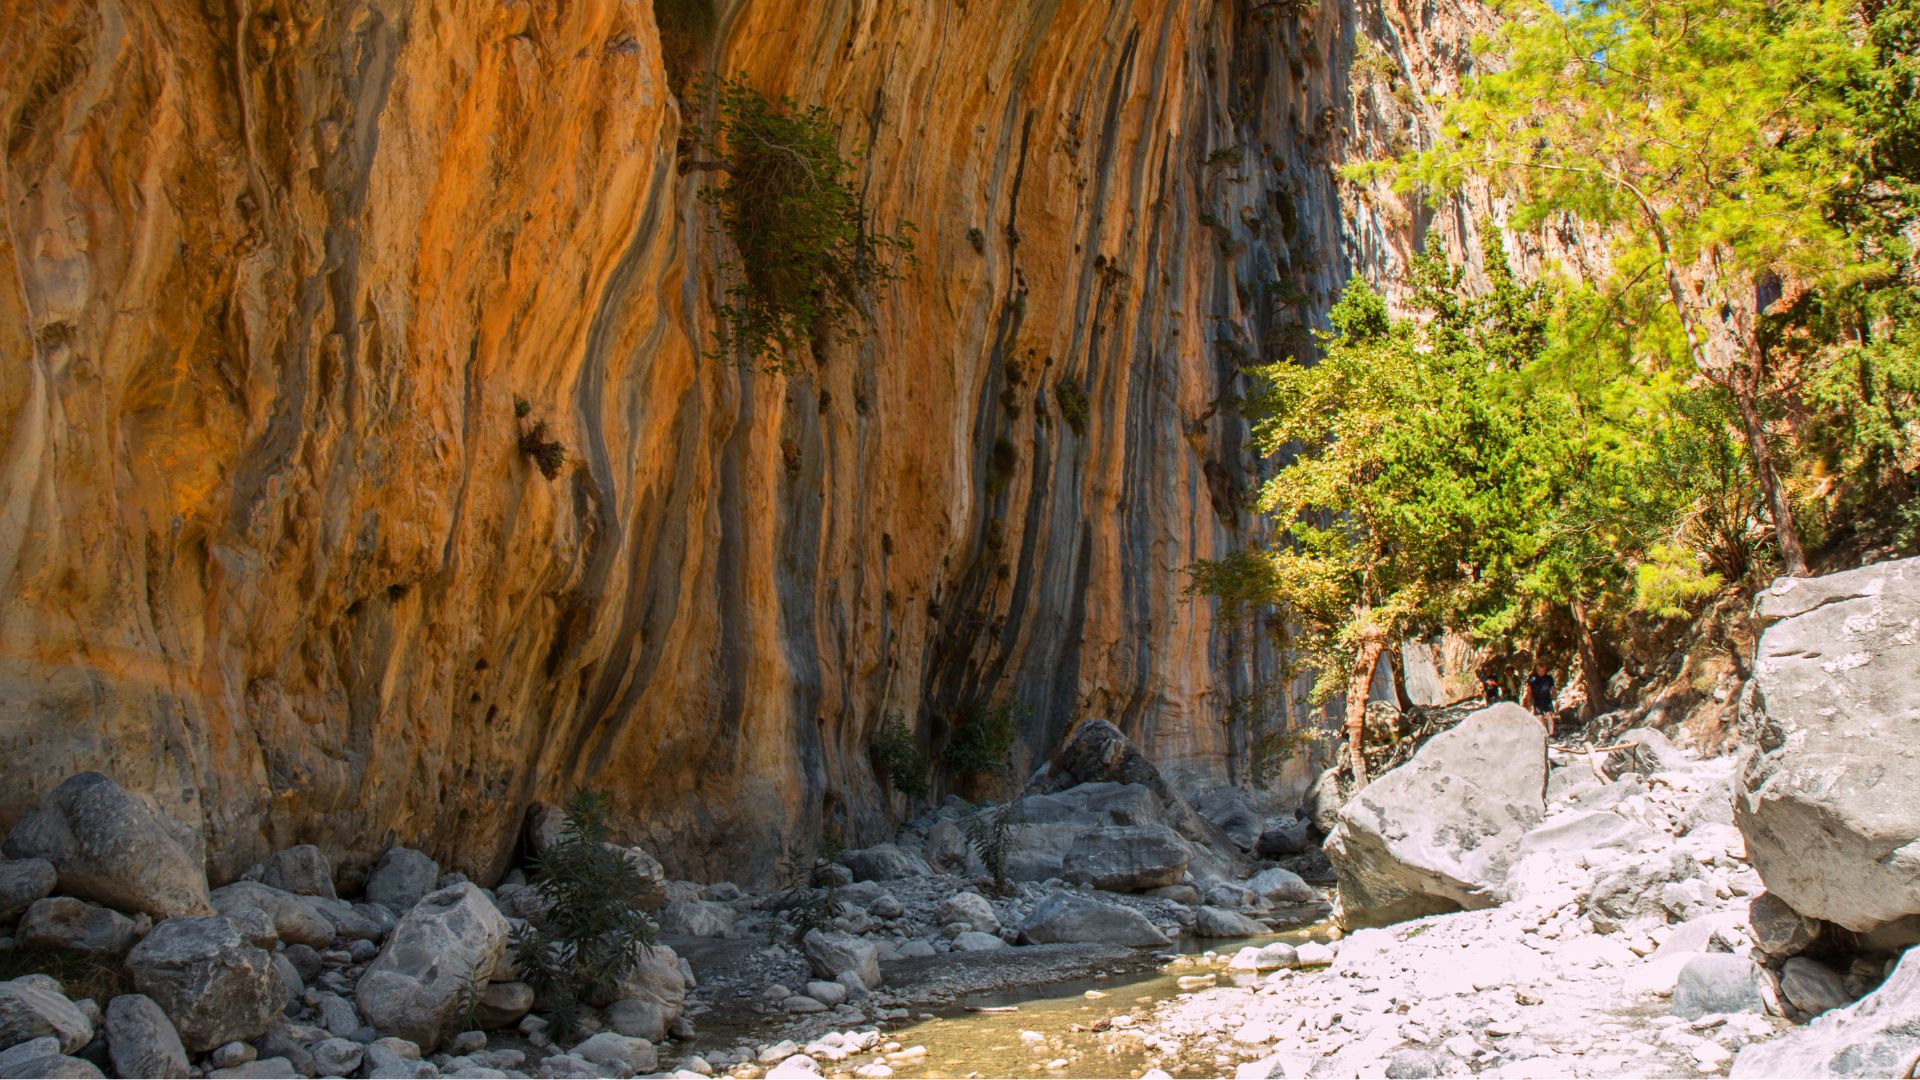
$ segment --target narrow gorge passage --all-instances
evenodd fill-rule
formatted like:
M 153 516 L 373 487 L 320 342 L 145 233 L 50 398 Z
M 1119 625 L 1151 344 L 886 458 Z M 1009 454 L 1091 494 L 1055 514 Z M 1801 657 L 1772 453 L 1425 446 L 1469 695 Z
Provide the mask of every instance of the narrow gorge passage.
M 7 0 L 0 22 L 0 1077 L 794 1078 L 1920 1077 L 1920 366 L 1920 0 Z

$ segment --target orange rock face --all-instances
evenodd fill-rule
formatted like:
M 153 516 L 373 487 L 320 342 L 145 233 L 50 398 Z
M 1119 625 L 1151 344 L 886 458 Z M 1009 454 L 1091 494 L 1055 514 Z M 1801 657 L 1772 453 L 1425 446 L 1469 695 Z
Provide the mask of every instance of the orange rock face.
M 763 878 L 788 843 L 831 830 L 853 843 L 877 838 L 890 811 L 865 750 L 882 718 L 898 713 L 939 745 L 958 709 L 1017 701 L 1025 768 L 1082 715 L 1111 718 L 1179 776 L 1226 772 L 1228 707 L 1277 678 L 1266 633 L 1183 598 L 1184 566 L 1250 540 L 1254 459 L 1238 404 L 1246 361 L 1302 348 L 1348 273 L 1400 261 L 1430 223 L 1334 176 L 1338 164 L 1418 134 L 1427 93 L 1467 67 L 1467 19 L 1340 3 L 1229 5 L 1201 1 L 729 4 L 703 62 L 834 113 L 875 217 L 917 224 L 919 262 L 876 306 L 872 333 L 783 378 L 709 358 L 725 243 L 678 158 L 684 121 L 647 2 L 26 0 L 0 15 L 5 260 L 0 260 L 0 755 L 0 823 L 11 823 L 66 774 L 97 768 L 203 827 L 216 880 L 289 843 L 316 842 L 350 865 L 402 841 L 480 875 L 505 865 L 527 806 L 583 781 L 613 790 L 625 825 L 682 875 Z M 516 444 L 540 420 L 567 449 L 561 475 L 548 481 Z M 1084 423 L 1062 417 L 1063 379 L 1086 390 Z M 1471 223 L 1457 213 L 1432 224 L 1457 244 Z

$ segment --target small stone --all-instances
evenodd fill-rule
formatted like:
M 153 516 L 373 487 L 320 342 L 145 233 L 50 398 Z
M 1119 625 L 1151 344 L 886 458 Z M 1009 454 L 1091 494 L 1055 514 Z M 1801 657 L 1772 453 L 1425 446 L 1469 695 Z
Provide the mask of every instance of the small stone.
M 838 1006 L 848 999 L 848 988 L 838 982 L 821 980 L 816 980 L 806 983 L 805 994 L 829 1007 Z
M 829 1007 L 820 1001 L 804 995 L 795 995 L 787 998 L 780 1004 L 783 1010 L 790 1013 L 805 1014 L 823 1012 Z
M 0 925 L 12 921 L 37 901 L 50 895 L 57 885 L 58 876 L 53 864 L 43 859 L 30 858 L 26 859 L 0 859 Z
M 1803 956 L 1795 956 L 1788 959 L 1782 967 L 1780 987 L 1782 995 L 1798 1010 L 1812 1016 L 1848 1006 L 1852 1000 L 1847 991 L 1843 977 L 1824 965 Z
M 345 1038 L 334 1037 L 323 1040 L 311 1046 L 310 1052 L 314 1060 L 316 1070 L 320 1075 L 335 1076 L 350 1076 L 358 1069 L 365 1054 L 365 1047 L 361 1044 Z
M 258 1055 L 254 1047 L 245 1042 L 233 1041 L 222 1045 L 214 1049 L 210 1055 L 211 1064 L 217 1068 L 230 1068 L 256 1060 Z

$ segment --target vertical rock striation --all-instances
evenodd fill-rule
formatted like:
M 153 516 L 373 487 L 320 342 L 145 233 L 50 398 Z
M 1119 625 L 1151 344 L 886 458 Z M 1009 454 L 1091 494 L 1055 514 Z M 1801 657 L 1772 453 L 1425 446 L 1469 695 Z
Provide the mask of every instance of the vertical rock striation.
M 310 841 L 350 868 L 401 841 L 483 874 L 508 858 L 525 807 L 583 779 L 614 790 L 625 823 L 681 874 L 765 874 L 786 839 L 827 829 L 871 839 L 886 815 L 864 743 L 886 714 L 905 716 L 938 744 L 957 714 L 982 702 L 1018 702 L 1023 763 L 1046 751 L 1079 716 L 1107 716 L 1180 776 L 1226 768 L 1225 710 L 1278 677 L 1268 635 L 1182 598 L 1183 566 L 1249 540 L 1257 466 L 1238 404 L 1245 362 L 1303 348 L 1349 272 L 1391 268 L 1435 226 L 1460 250 L 1473 229 L 1465 214 L 1437 220 L 1335 178 L 1337 163 L 1400 147 L 1430 121 L 1418 97 L 1459 77 L 1478 18 L 1386 3 L 1125 2 L 1083 8 L 1037 0 L 729 5 L 704 59 L 771 92 L 827 105 L 864 157 L 859 185 L 877 218 L 917 223 L 920 261 L 876 307 L 874 332 L 794 377 L 769 376 L 708 358 L 723 243 L 676 156 L 685 120 L 644 1 L 278 0 L 215 7 L 178 0 L 30 0 L 0 16 L 1 245 L 0 278 L 0 747 L 9 762 L 0 824 L 13 822 L 64 775 L 95 768 L 204 828 L 212 877 L 222 881 L 274 848 Z M 550 482 L 516 448 L 521 433 L 544 420 L 569 459 Z M 1061 390 L 1085 392 L 1084 418 L 1063 415 Z

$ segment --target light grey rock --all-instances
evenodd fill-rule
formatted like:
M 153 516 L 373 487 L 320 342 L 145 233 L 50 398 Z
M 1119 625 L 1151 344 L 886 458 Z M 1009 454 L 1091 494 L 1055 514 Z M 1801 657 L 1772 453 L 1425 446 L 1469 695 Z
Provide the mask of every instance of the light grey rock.
M 936 921 L 943 925 L 957 922 L 967 924 L 971 929 L 987 933 L 997 933 L 1001 924 L 990 902 L 979 894 L 971 892 L 958 892 L 941 901 L 936 909 Z
M 1283 903 L 1299 903 L 1310 902 L 1316 898 L 1315 890 L 1298 875 L 1282 867 L 1273 867 L 1258 873 L 1248 880 L 1246 888 L 1257 896 L 1270 902 Z
M 27 1041 L 0 1052 L 0 1078 L 38 1078 L 44 1080 L 51 1078 L 97 1078 L 103 1075 L 95 1065 L 82 1059 L 65 1056 L 60 1052 L 58 1041 L 50 1036 Z
M 649 1041 L 612 1032 L 602 1032 L 590 1037 L 572 1049 L 571 1053 L 610 1071 L 609 1075 L 623 1077 L 654 1070 L 657 1063 L 657 1052 Z
M 1585 911 L 1595 930 L 1602 933 L 1615 933 L 1626 928 L 1665 924 L 1670 911 L 1662 901 L 1665 886 L 1700 878 L 1702 868 L 1689 854 L 1677 851 L 1642 858 L 1598 878 L 1588 896 Z
M 15 932 L 21 946 L 30 949 L 67 949 L 97 957 L 115 957 L 125 954 L 134 944 L 135 928 L 132 920 L 113 910 L 71 897 L 50 897 L 34 902 L 22 918 Z
M 1216 787 L 1201 793 L 1190 800 L 1190 804 L 1201 817 L 1219 829 L 1242 851 L 1252 853 L 1262 832 L 1264 820 L 1245 790 L 1233 787 Z
M 848 999 L 848 989 L 838 982 L 822 980 L 808 981 L 805 987 L 805 995 L 817 1000 L 830 1007 L 840 1005 Z
M 1177 885 L 1167 886 L 1147 891 L 1146 895 L 1189 906 L 1198 905 L 1204 902 L 1204 898 L 1198 889 L 1191 885 L 1183 883 Z
M 52 863 L 41 858 L 26 859 L 0 859 L 0 925 L 13 920 L 35 902 L 50 895 L 57 885 L 58 875 Z
M 1258 936 L 1269 932 L 1266 926 L 1234 911 L 1212 906 L 1201 906 L 1195 910 L 1195 920 L 1192 930 L 1194 936 L 1204 938 L 1234 938 Z
M 307 903 L 333 925 L 335 936 L 350 941 L 378 941 L 388 934 L 397 920 L 390 911 L 381 906 L 368 904 L 353 904 L 342 900 L 308 896 Z
M 1236 871 L 1238 854 L 1232 841 L 1222 831 L 1196 813 L 1145 754 L 1112 724 L 1102 719 L 1085 718 L 1072 729 L 1047 767 L 1028 784 L 1028 795 L 1058 793 L 1082 784 L 1111 783 L 1118 786 L 1137 785 L 1151 793 L 1162 807 L 1153 821 L 1170 826 L 1181 836 L 1214 854 L 1212 872 L 1226 873 Z
M 1786 960 L 1781 970 L 1780 985 L 1781 994 L 1792 1005 L 1803 1013 L 1814 1016 L 1849 1005 L 1853 999 L 1846 991 L 1844 979 L 1840 974 L 1822 964 L 1802 956 L 1796 956 Z
M 710 900 L 722 902 L 730 902 L 740 899 L 743 894 L 739 886 L 732 881 L 722 881 L 707 885 L 704 891 L 704 897 Z
M 153 999 L 167 1014 L 188 1051 L 199 1053 L 233 1040 L 249 1040 L 263 1033 L 285 1005 L 285 989 L 270 953 L 256 944 L 236 918 L 218 917 L 179 917 L 163 920 L 128 954 L 127 967 L 135 989 Z
M 1115 892 L 1137 892 L 1180 883 L 1193 857 L 1190 849 L 1174 831 L 1161 825 L 1109 826 L 1085 831 L 1071 842 L 1063 863 L 1063 876 L 1069 881 Z
M 895 919 L 904 914 L 904 908 L 900 901 L 890 893 L 882 893 L 873 899 L 867 906 L 867 912 L 874 917 L 885 920 Z
M 436 1047 L 458 1008 L 462 987 L 472 981 L 484 983 L 502 956 L 509 934 L 509 925 L 482 890 L 468 882 L 425 895 L 400 921 L 377 958 L 368 967 L 355 988 L 355 1000 L 363 1016 L 377 1031 L 402 1037 L 429 1051 Z
M 901 958 L 923 958 L 936 955 L 936 951 L 932 944 L 925 940 L 915 939 L 900 945 L 899 954 Z
M 1094 816 L 1074 811 L 1074 816 L 1084 820 L 1075 823 L 1026 821 L 1013 832 L 1007 858 L 1009 878 L 1016 881 L 1042 882 L 1063 876 L 1066 856 L 1075 839 L 1087 829 L 1099 827 L 1099 821 Z M 1036 799 L 1022 800 L 1022 807 Z
M 215 1048 L 208 1057 L 209 1063 L 216 1068 L 231 1068 L 256 1060 L 259 1056 L 255 1048 L 244 1042 L 234 1041 Z
M 1907 1077 L 1920 1065 L 1920 951 L 1909 951 L 1881 987 L 1849 1007 L 1829 1011 L 1776 1039 L 1743 1048 L 1732 1065 L 1731 1076 L 1741 1078 Z
M 658 918 L 660 931 L 664 934 L 698 937 L 722 937 L 730 931 L 735 920 L 735 911 L 725 904 L 699 899 L 669 900 L 662 906 Z
M 334 1037 L 323 1040 L 313 1045 L 310 1050 L 317 1073 L 324 1076 L 350 1076 L 359 1068 L 365 1053 L 364 1045 L 345 1038 Z
M 931 877 L 932 871 L 925 860 L 890 843 L 882 843 L 867 848 L 842 852 L 837 861 L 849 869 L 855 881 L 887 881 Z
M 2 846 L 9 859 L 43 859 L 56 867 L 59 893 L 90 900 L 127 912 L 144 912 L 159 920 L 176 915 L 212 915 L 203 865 L 187 844 L 194 834 L 100 773 L 86 772 L 67 778 L 15 824 Z
M 484 989 L 475 1017 L 476 1023 L 484 1030 L 496 1030 L 513 1026 L 532 1009 L 535 996 L 531 986 L 522 981 L 493 982 Z M 662 1036 L 643 1036 L 656 1039 Z M 663 1034 L 665 1026 L 663 1021 L 661 1028 Z M 622 1033 L 639 1034 L 631 1031 Z
M 828 1007 L 825 1003 L 806 995 L 791 995 L 782 1001 L 781 1006 L 784 1011 L 794 1014 L 808 1014 L 826 1011 Z
M 1630 773 L 1644 776 L 1685 768 L 1691 761 L 1675 747 L 1661 731 L 1649 728 L 1635 728 L 1624 732 L 1615 741 L 1623 747 L 1609 753 L 1601 768 L 1610 778 L 1617 779 Z
M 937 871 L 957 872 L 968 867 L 971 851 L 963 828 L 953 820 L 943 819 L 933 824 L 928 830 L 923 847 L 926 861 Z
M 302 844 L 274 853 L 265 862 L 261 879 L 262 884 L 294 894 L 332 899 L 336 897 L 332 865 L 324 853 L 314 845 Z
M 402 847 L 395 847 L 387 850 L 368 877 L 366 888 L 366 900 L 386 907 L 397 915 L 403 915 L 429 893 L 435 891 L 440 872 L 437 862 L 422 852 Z
M 250 908 L 263 912 L 271 921 L 280 940 L 289 944 L 300 944 L 318 949 L 330 946 L 336 936 L 334 923 L 308 898 L 257 882 L 237 881 L 212 891 L 211 900 L 216 910 L 223 915 Z
M 189 1077 L 189 1059 L 178 1033 L 162 1008 L 152 999 L 142 994 L 128 994 L 114 997 L 105 1011 L 104 1025 L 113 1070 L 122 1077 L 180 1078 Z
M 1660 839 L 1650 829 L 1608 811 L 1576 810 L 1548 818 L 1521 838 L 1515 861 L 1537 854 L 1574 855 L 1588 851 L 1610 848 L 1632 850 Z
M 868 989 L 881 986 L 881 976 L 876 947 L 870 942 L 849 934 L 815 929 L 808 932 L 802 940 L 802 948 L 815 974 L 823 978 L 833 979 L 842 971 L 854 971 Z
M 1300 965 L 1299 955 L 1294 946 L 1284 942 L 1274 942 L 1264 946 L 1247 946 L 1240 949 L 1230 961 L 1228 967 L 1234 970 L 1247 970 L 1259 972 L 1295 968 Z
M 1747 957 L 1728 954 L 1703 954 L 1687 962 L 1680 972 L 1672 997 L 1673 1013 L 1689 1020 L 1716 1013 L 1763 1012 L 1768 1004 L 1763 972 Z
M 230 1068 L 208 1070 L 205 1080 L 300 1080 L 304 1075 L 286 1058 L 268 1058 L 240 1064 Z
M 639 998 L 630 998 L 614 1002 L 605 1009 L 608 1026 L 619 1034 L 658 1041 L 667 1037 L 671 1024 L 665 1007 L 658 1002 Z M 782 1000 L 791 995 L 782 995 Z
M 1381 925 L 1448 911 L 1493 907 L 1522 838 L 1543 816 L 1547 766 L 1545 733 L 1540 723 L 1516 704 L 1502 703 L 1474 713 L 1455 728 L 1431 739 L 1404 765 L 1381 776 L 1342 807 L 1326 848 L 1341 883 L 1341 922 L 1350 927 Z
M 1135 947 L 1162 947 L 1170 941 L 1144 916 L 1132 909 L 1063 891 L 1047 897 L 1040 902 L 1022 925 L 1021 936 L 1027 942 L 1037 944 L 1061 942 L 1096 943 Z
M 1754 748 L 1742 757 L 1736 780 L 1735 817 L 1753 864 L 1770 892 L 1800 913 L 1864 933 L 1902 922 L 1920 934 L 1920 817 L 1920 699 L 1920 559 L 1906 559 L 1813 579 L 1781 579 L 1757 599 L 1757 613 L 1769 626 L 1761 637 L 1739 714 L 1743 740 Z
M 952 944 L 955 951 L 966 952 L 981 952 L 1002 950 L 1009 947 L 1003 939 L 995 935 L 971 930 L 960 932 L 953 939 Z
M 669 947 L 664 945 L 636 946 L 634 966 L 615 988 L 608 999 L 593 999 L 589 1003 L 601 1008 L 623 999 L 638 999 L 660 1004 L 669 1026 L 682 1015 L 687 992 L 696 985 L 690 966 Z
M 94 1036 L 94 1026 L 86 1014 L 66 997 L 58 981 L 47 975 L 31 974 L 0 983 L 0 1046 L 8 1046 L 44 1037 L 57 1039 L 59 1053 L 72 1053 L 82 1049 Z

